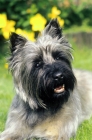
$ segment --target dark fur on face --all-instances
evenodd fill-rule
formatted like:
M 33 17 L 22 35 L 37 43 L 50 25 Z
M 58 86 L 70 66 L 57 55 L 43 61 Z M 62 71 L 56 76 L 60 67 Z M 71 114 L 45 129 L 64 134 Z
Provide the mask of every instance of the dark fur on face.
M 71 67 L 71 61 L 72 57 L 71 52 L 71 48 L 69 44 L 62 35 L 61 30 L 57 21 L 56 20 L 52 20 L 45 29 L 42 33 L 42 36 L 38 38 L 36 42 L 31 42 L 24 38 L 14 33 L 11 36 L 11 40 L 10 38 L 11 44 L 11 50 L 12 54 L 10 60 L 10 67 L 13 73 L 16 91 L 20 94 L 25 101 L 29 102 L 30 107 L 32 108 L 36 108 L 40 107 L 50 109 L 52 110 L 59 107 L 68 100 L 70 93 L 71 90 L 73 90 L 76 81 L 73 73 Z M 62 87 L 62 89 L 64 85 L 64 91 L 59 92 L 59 88 Z M 57 92 L 55 92 L 55 89 L 57 89 Z

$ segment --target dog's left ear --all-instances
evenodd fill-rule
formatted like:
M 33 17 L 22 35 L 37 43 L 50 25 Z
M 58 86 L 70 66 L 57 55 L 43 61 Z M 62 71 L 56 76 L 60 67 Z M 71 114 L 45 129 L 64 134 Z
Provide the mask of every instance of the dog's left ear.
M 52 19 L 46 27 L 43 32 L 44 36 L 45 34 L 49 34 L 52 38 L 58 38 L 58 39 L 62 37 L 62 31 L 58 22 L 57 19 Z
M 11 52 L 13 52 L 17 49 L 24 46 L 27 40 L 27 39 L 15 33 L 11 33 L 10 38 L 11 47 L 10 48 Z

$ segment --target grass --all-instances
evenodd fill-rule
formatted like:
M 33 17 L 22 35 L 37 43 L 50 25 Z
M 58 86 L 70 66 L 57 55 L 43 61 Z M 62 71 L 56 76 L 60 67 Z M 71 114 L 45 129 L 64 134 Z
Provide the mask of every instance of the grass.
M 73 53 L 72 51 L 74 57 L 73 64 L 74 69 L 75 68 L 88 70 L 92 71 L 92 48 L 88 48 L 84 46 L 85 47 L 78 47 L 74 45 L 76 44 L 72 45 L 73 49 Z
M 6 58 L 5 57 L 0 55 L 0 130 L 1 132 L 4 128 L 5 123 L 8 110 L 13 96 L 13 92 L 12 91 L 13 87 L 10 73 L 9 72 L 7 69 L 5 69 Z
M 6 57 L 2 55 L 0 55 L 0 132 L 4 130 L 5 123 L 6 119 L 10 104 L 11 104 L 12 99 L 14 95 L 12 80 L 11 75 L 8 71 L 9 70 L 5 69 Z M 73 66 L 75 68 L 84 69 L 92 71 L 92 49 L 85 47 L 78 48 L 78 47 L 74 45 L 76 44 L 71 43 L 73 44 L 74 51 L 73 52 L 74 57 Z M 92 138 L 92 117 L 91 119 L 84 122 L 79 128 L 77 132 L 76 139 L 77 140 L 91 140 Z
M 85 20 L 82 25 L 78 26 L 79 25 L 74 25 L 71 27 L 67 29 L 64 29 L 64 33 L 68 34 L 67 33 L 69 34 L 70 33 L 75 33 L 84 32 L 91 33 L 92 31 L 92 27 L 88 25 L 87 26 L 87 22 L 89 21 Z

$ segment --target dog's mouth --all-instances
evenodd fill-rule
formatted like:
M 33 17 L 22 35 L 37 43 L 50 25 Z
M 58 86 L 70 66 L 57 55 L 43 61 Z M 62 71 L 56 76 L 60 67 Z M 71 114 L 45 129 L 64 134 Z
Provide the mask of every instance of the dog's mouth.
M 54 89 L 54 93 L 60 94 L 61 93 L 65 91 L 65 85 L 64 84 L 55 88 Z

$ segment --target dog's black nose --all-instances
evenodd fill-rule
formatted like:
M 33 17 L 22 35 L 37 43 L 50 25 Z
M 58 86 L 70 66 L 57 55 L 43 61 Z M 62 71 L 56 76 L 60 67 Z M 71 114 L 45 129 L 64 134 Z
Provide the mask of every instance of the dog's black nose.
M 63 79 L 63 74 L 61 72 L 57 72 L 53 74 L 54 81 L 55 80 L 57 81 Z

